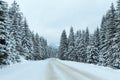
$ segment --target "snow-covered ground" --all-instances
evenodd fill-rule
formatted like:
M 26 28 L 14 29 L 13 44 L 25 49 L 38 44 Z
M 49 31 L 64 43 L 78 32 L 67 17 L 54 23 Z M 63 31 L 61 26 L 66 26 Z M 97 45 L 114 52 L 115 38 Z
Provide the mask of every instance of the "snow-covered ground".
M 30 61 L 30 62 L 25 61 L 22 63 L 16 64 L 9 66 L 6 68 L 1 69 L 0 72 L 0 80 L 120 80 L 120 71 L 118 70 L 114 70 L 110 68 L 101 67 L 93 65 L 81 63 L 74 62 L 68 61 L 63 61 L 56 59 L 46 59 L 48 60 L 38 61 L 32 61 L 34 62 Z

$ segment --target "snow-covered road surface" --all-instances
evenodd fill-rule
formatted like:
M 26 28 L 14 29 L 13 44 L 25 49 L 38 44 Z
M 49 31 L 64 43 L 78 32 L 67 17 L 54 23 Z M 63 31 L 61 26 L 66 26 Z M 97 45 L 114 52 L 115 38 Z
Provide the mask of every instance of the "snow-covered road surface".
M 48 60 L 41 61 L 37 61 L 31 62 L 33 61 L 21 63 L 9 66 L 8 67 L 1 70 L 0 71 L 0 80 L 120 80 L 120 72 L 119 70 L 115 70 L 108 68 L 101 67 L 93 65 L 80 63 L 68 61 L 63 61 L 56 59 L 46 59 Z
M 51 80 L 49 79 L 54 80 L 104 80 L 101 78 L 96 76 L 83 71 L 78 70 L 74 68 L 60 62 L 61 61 L 51 60 L 49 65 L 51 65 L 53 69 L 50 70 L 53 70 L 49 72 L 51 72 L 55 71 L 53 72 L 57 74 L 55 75 L 54 76 L 56 77 L 51 77 L 52 76 L 54 75 L 50 75 L 50 79 L 49 77 L 47 80 Z M 62 75 L 58 77 L 59 76 L 55 76 L 58 75 Z M 55 70 L 56 68 L 56 72 Z

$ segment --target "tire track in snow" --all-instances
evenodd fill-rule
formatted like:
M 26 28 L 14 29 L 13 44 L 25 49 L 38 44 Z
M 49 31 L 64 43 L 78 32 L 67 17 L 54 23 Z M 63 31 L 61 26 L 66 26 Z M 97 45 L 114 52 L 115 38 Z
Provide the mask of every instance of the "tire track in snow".
M 56 66 L 56 68 L 60 71 L 62 72 L 60 73 L 64 73 L 62 74 L 67 75 L 65 76 L 70 78 L 71 76 L 71 79 L 72 80 L 106 80 L 99 77 L 96 77 L 96 76 L 89 73 L 78 70 L 67 65 L 62 63 L 59 61 L 54 61 L 54 66 Z M 66 80 L 70 80 L 70 79 L 66 79 Z
M 55 67 L 53 66 L 54 62 L 53 64 L 53 59 L 48 61 L 48 65 L 46 66 L 48 66 L 46 70 L 45 79 L 46 80 L 62 80 L 59 76 L 55 70 Z

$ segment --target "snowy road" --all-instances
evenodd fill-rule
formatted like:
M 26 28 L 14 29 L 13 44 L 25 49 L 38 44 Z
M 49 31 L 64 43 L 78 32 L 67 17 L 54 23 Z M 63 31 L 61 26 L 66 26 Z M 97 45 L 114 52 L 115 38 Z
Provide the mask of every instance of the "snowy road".
M 115 70 L 108 68 L 101 67 L 93 65 L 86 64 L 73 62 L 67 61 L 63 61 L 55 59 L 48 59 L 48 60 L 32 62 L 33 61 L 29 62 L 26 62 L 18 64 L 17 64 L 10 66 L 7 68 L 0 70 L 0 80 L 120 80 L 120 71 Z
M 45 80 L 51 80 L 49 79 L 54 80 L 104 80 L 104 79 L 94 76 L 96 75 L 89 74 L 86 72 L 80 71 L 74 68 L 62 63 L 61 62 L 54 59 L 51 59 L 49 62 L 48 70 L 48 74 L 50 71 L 50 73 L 47 79 Z M 62 76 L 57 76 L 60 75 Z M 55 73 L 57 74 L 54 74 Z

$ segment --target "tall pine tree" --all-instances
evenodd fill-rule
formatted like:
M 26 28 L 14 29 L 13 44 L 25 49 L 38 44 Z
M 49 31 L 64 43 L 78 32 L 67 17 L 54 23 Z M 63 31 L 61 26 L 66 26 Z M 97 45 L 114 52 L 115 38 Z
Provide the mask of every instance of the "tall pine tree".
M 33 45 L 32 38 L 32 34 L 28 26 L 26 19 L 24 21 L 24 25 L 23 32 L 24 30 L 22 41 L 22 45 L 24 52 L 23 54 L 27 60 L 29 59 L 33 59 Z
M 66 32 L 67 31 L 63 30 L 61 37 L 59 49 L 59 58 L 62 59 L 67 59 L 67 55 L 66 55 L 68 48 L 68 41 L 67 37 Z
M 22 39 L 22 37 L 23 31 L 22 33 L 23 30 L 22 29 L 23 25 L 22 27 L 23 22 L 22 24 L 23 20 L 22 18 L 23 18 L 21 11 L 20 13 L 20 9 L 19 6 L 16 1 L 14 1 L 9 9 L 9 13 L 10 25 L 9 24 L 10 28 L 10 31 L 12 34 L 15 40 L 15 45 L 16 53 L 17 55 L 21 54 L 19 55 L 23 54 L 22 41 L 21 43 Z
M 75 40 L 73 27 L 71 27 L 68 39 L 68 50 L 67 55 L 68 53 L 68 59 L 70 60 L 74 60 L 74 59 L 75 55 L 74 57 L 75 53 L 74 49 L 75 45 Z
M 8 25 L 7 26 L 8 12 L 8 7 L 7 3 L 1 0 L 0 1 L 0 65 L 4 64 L 8 64 L 8 59 L 9 55 L 8 52 L 9 54 L 8 49 L 7 45 L 8 47 L 7 43 L 8 45 L 8 39 L 7 41 L 8 35 L 7 31 L 8 33 L 7 29 Z

